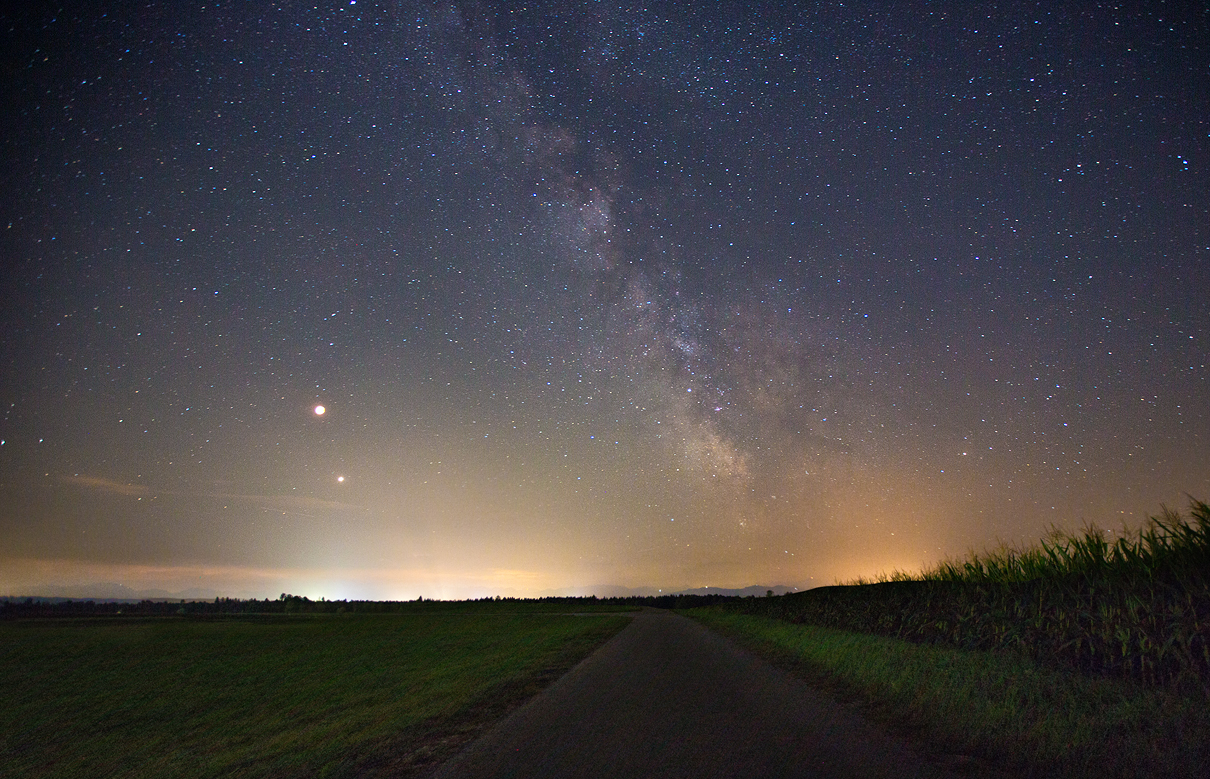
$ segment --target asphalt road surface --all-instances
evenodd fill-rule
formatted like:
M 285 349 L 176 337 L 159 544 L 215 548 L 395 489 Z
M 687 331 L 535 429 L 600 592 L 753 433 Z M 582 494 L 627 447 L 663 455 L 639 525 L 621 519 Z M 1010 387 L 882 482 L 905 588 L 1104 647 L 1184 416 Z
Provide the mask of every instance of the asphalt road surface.
M 939 763 L 926 761 L 907 745 L 789 675 L 691 620 L 669 613 L 649 611 L 636 614 L 632 623 L 574 669 L 516 711 L 435 772 L 440 779 L 528 777 L 693 778 L 724 777 L 933 777 L 950 775 Z

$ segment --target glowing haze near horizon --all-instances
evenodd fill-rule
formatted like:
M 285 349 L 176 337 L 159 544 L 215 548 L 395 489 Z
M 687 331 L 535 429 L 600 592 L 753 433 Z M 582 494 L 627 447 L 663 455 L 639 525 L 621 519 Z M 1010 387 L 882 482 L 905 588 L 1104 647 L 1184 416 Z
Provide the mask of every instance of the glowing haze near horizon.
M 23 594 L 98 583 L 247 597 L 407 598 L 592 592 L 604 587 L 809 586 L 923 564 L 1092 522 L 1114 529 L 1210 493 L 1210 142 L 1210 22 L 1196 4 L 857 3 L 791 6 L 761 3 L 345 3 L 35 4 L 5 20 L 3 406 L 0 439 L 0 593 Z

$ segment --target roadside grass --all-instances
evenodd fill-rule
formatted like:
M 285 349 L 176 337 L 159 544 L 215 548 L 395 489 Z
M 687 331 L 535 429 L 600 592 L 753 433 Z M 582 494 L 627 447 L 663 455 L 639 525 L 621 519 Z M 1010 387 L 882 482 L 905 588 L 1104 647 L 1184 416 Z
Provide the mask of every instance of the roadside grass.
M 1210 756 L 1210 717 L 1201 694 L 1185 694 L 1169 688 L 1151 688 L 1133 681 L 1090 676 L 1047 668 L 1017 653 L 962 650 L 779 620 L 713 608 L 700 608 L 684 612 L 840 698 L 854 700 L 867 716 L 923 743 L 938 755 L 958 755 L 975 759 L 968 769 L 972 775 L 1059 777 L 1148 777 L 1201 775 Z
M 489 724 L 560 675 L 628 623 L 626 617 L 466 613 L 462 614 L 257 616 L 201 620 L 176 618 L 138 619 L 16 620 L 0 624 L 0 777 L 291 777 L 408 776 L 437 765 Z

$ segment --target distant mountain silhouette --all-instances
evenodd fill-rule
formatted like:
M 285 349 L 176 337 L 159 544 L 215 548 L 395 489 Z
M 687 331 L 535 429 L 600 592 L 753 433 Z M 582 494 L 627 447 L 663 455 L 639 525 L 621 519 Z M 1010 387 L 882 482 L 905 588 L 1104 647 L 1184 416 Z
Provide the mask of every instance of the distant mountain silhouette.
M 777 595 L 800 591 L 807 588 L 780 585 L 772 586 L 756 585 L 735 589 L 712 587 L 704 587 L 685 590 L 665 590 L 652 587 L 639 587 L 635 588 L 612 585 L 599 585 L 542 591 L 537 597 L 580 597 L 594 595 L 600 598 L 624 597 L 644 597 L 666 595 L 717 595 L 745 597 L 750 596 L 765 596 L 770 589 Z
M 233 597 L 240 598 L 255 597 L 198 588 L 191 588 L 175 592 L 157 588 L 137 590 L 121 583 L 106 582 L 80 585 L 51 585 L 31 587 L 25 593 L 9 593 L 4 597 L 13 598 L 31 597 L 50 600 L 134 601 L 146 600 L 212 600 L 217 597 Z M 665 590 L 653 587 L 628 587 L 613 585 L 570 587 L 547 590 L 528 597 L 585 597 L 593 595 L 599 598 L 645 597 L 667 595 L 716 595 L 746 597 L 750 596 L 763 597 L 770 590 L 777 595 L 807 589 L 783 585 L 771 586 L 755 585 L 737 589 L 703 587 L 684 590 Z M 507 592 L 501 594 L 523 598 L 528 596 Z
M 49 585 L 29 588 L 31 592 L 11 597 L 33 597 L 37 598 L 104 601 L 149 600 L 211 600 L 221 595 L 217 592 L 198 588 L 191 588 L 177 592 L 172 592 L 161 589 L 136 590 L 120 583 L 107 582 L 79 585 Z
M 756 585 L 738 589 L 731 589 L 711 587 L 696 588 L 673 593 L 679 595 L 718 595 L 743 597 L 752 596 L 765 596 L 771 590 L 776 596 L 791 592 L 799 592 L 802 588 L 778 585 L 770 587 Z

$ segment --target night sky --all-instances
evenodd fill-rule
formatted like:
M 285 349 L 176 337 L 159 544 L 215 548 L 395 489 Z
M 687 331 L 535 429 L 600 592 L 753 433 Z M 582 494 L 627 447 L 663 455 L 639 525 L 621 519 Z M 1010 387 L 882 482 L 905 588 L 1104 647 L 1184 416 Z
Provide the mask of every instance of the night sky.
M 342 3 L 33 2 L 3 16 L 3 336 L 0 347 L 0 594 L 29 594 L 94 583 L 237 597 L 439 598 L 605 592 L 605 587 L 812 586 L 903 569 L 1092 522 L 1116 530 L 1210 493 L 1210 13 L 1205 3 L 615 3 Z

